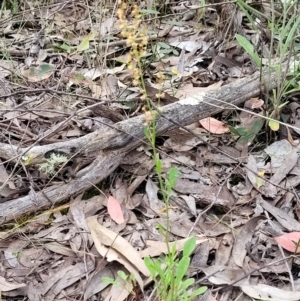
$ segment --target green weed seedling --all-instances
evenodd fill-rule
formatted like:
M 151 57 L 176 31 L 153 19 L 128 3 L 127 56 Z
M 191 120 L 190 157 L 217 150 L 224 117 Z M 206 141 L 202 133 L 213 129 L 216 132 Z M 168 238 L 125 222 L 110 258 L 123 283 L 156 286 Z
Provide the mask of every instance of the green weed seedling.
M 166 301 L 177 301 L 175 300 L 188 301 L 193 300 L 197 296 L 203 294 L 207 289 L 207 287 L 200 287 L 192 292 L 191 288 L 194 283 L 194 278 L 185 278 L 185 275 L 190 265 L 190 257 L 196 246 L 196 240 L 193 236 L 185 243 L 181 259 L 177 258 L 176 253 L 176 246 L 174 245 L 171 251 L 164 259 L 152 259 L 148 257 L 144 258 L 144 261 L 154 281 L 158 299 Z
M 176 49 L 169 45 L 165 43 L 161 42 L 157 42 L 152 48 L 153 57 L 153 61 L 159 61 L 164 58 L 169 57 L 167 56 L 174 55 L 179 56 L 179 52 Z
M 155 176 L 157 177 L 159 192 L 166 206 L 166 228 L 160 228 L 163 233 L 168 252 L 164 260 L 145 258 L 145 263 L 155 284 L 156 297 L 165 301 L 189 301 L 206 291 L 207 287 L 201 287 L 193 291 L 191 286 L 195 283 L 193 278 L 185 278 L 185 275 L 190 265 L 190 257 L 195 248 L 196 244 L 195 238 L 191 238 L 185 243 L 182 258 L 177 257 L 176 246 L 170 248 L 169 237 L 170 228 L 169 203 L 174 185 L 179 173 L 177 168 L 171 168 L 165 176 L 163 169 L 163 164 L 156 146 L 156 139 L 157 135 L 156 128 L 156 123 L 159 112 L 153 109 L 152 103 L 147 94 L 142 65 L 142 58 L 147 54 L 146 47 L 148 43 L 148 39 L 146 33 L 147 29 L 141 25 L 142 15 L 137 4 L 134 4 L 131 8 L 132 23 L 128 22 L 126 11 L 128 7 L 125 1 L 120 1 L 117 13 L 122 36 L 126 38 L 127 44 L 131 49 L 129 54 L 128 67 L 133 73 L 133 85 L 138 86 L 142 95 L 140 98 L 144 103 L 143 110 L 145 114 L 144 135 L 151 147 L 153 154 L 153 158 L 155 165 Z M 160 57 L 174 53 L 174 49 L 163 43 L 158 43 L 152 50 L 154 54 Z M 162 84 L 165 78 L 164 73 L 160 72 L 156 74 L 157 84 Z M 126 282 L 129 279 L 123 274 L 119 277 Z M 163 93 L 161 92 L 155 96 L 158 100 Z M 117 285 L 114 279 L 109 283 Z M 139 39 L 139 44 L 135 41 Z
M 258 54 L 254 49 L 254 46 L 244 37 L 238 34 L 235 35 L 235 36 L 238 42 L 243 49 L 249 54 L 259 68 L 261 65 L 261 60 Z
M 131 294 L 135 294 L 134 293 L 131 289 L 128 288 L 134 287 L 135 282 L 135 278 L 133 274 L 127 275 L 124 271 L 120 270 L 117 273 L 120 279 L 115 279 L 108 277 L 103 277 L 102 280 L 104 283 L 113 285 L 118 286 L 126 290 Z
M 299 62 L 293 61 L 292 54 L 297 47 L 300 47 L 296 43 L 297 38 L 299 38 L 299 30 L 300 20 L 297 5 L 297 1 L 282 1 L 279 9 L 274 6 L 278 5 L 275 1 L 271 1 L 271 14 L 269 17 L 264 15 L 260 12 L 247 4 L 243 0 L 236 0 L 239 7 L 243 12 L 254 29 L 258 30 L 257 23 L 254 18 L 257 17 L 268 21 L 268 28 L 271 33 L 269 55 L 269 61 L 268 65 L 269 71 L 276 70 L 277 74 L 277 85 L 276 90 L 273 90 L 273 95 L 270 99 L 270 106 L 266 101 L 266 117 L 274 119 L 266 122 L 272 131 L 277 131 L 279 128 L 279 123 L 275 120 L 280 120 L 282 108 L 288 103 L 283 101 L 284 97 L 291 93 L 300 91 L 298 81 L 299 75 L 298 68 Z M 258 67 L 261 67 L 261 59 L 251 43 L 244 37 L 237 34 L 236 38 L 241 47 L 248 53 L 255 62 Z M 283 63 L 288 61 L 290 66 L 293 64 L 297 66 L 293 69 L 297 71 L 288 73 L 288 67 Z M 264 83 L 268 83 L 268 78 L 263 78 Z M 276 59 L 274 61 L 272 56 L 273 52 Z
M 239 127 L 235 128 L 231 126 L 229 126 L 229 131 L 230 129 L 231 133 L 239 137 L 238 142 L 240 143 L 244 143 L 252 141 L 255 138 L 262 128 L 264 123 L 265 122 L 261 119 L 254 122 L 253 126 L 249 129 L 245 127 Z

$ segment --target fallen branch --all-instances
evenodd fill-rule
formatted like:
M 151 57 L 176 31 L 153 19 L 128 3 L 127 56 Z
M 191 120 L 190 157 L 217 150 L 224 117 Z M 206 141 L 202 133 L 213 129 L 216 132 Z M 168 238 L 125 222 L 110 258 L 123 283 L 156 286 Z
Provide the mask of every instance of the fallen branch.
M 105 132 L 96 131 L 76 139 L 45 145 L 23 148 L 16 146 L 0 143 L 0 157 L 3 159 L 18 162 L 19 158 L 25 154 L 31 158 L 30 164 L 37 164 L 45 161 L 45 154 L 51 151 L 56 151 L 65 153 L 70 157 L 76 154 L 76 157 L 89 157 L 96 156 L 96 159 L 87 167 L 76 174 L 76 178 L 67 183 L 58 184 L 44 189 L 43 192 L 37 192 L 37 199 L 29 196 L 22 197 L 0 204 L 0 224 L 13 220 L 23 215 L 47 208 L 60 203 L 64 201 L 71 196 L 79 193 L 85 190 L 109 176 L 120 164 L 122 160 L 130 150 L 136 147 L 144 141 L 144 134 L 143 129 L 145 120 L 143 115 L 116 123 L 113 128 Z M 232 107 L 232 105 L 238 105 L 253 97 L 257 96 L 262 90 L 267 93 L 261 85 L 259 72 L 248 77 L 241 79 L 222 87 L 217 90 L 196 95 L 161 108 L 161 111 L 168 119 L 173 120 L 182 125 L 188 125 L 198 120 Z M 169 130 L 173 129 L 177 126 L 165 118 L 158 115 L 156 122 L 157 127 L 156 131 L 158 136 Z M 270 79 L 268 83 L 268 90 L 274 89 L 277 85 L 277 72 L 273 71 L 270 75 Z M 195 104 L 187 104 L 192 102 Z

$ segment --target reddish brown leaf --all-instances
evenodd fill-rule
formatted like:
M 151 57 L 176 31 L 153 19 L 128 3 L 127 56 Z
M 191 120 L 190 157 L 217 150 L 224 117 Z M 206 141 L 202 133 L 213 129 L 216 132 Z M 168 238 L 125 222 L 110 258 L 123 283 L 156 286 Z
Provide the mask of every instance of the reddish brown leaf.
M 108 199 L 107 206 L 108 212 L 110 216 L 116 223 L 120 224 L 124 222 L 124 218 L 123 213 L 121 207 L 119 203 L 114 197 L 110 196 Z
M 206 118 L 205 118 L 199 121 L 203 128 L 210 132 L 214 134 L 222 134 L 228 132 L 229 130 L 228 126 L 226 125 L 222 122 L 214 118 L 210 117 Z
M 288 251 L 295 253 L 300 253 L 300 232 L 290 232 L 292 233 L 287 233 L 283 235 L 276 237 L 274 237 L 277 243 L 283 248 Z

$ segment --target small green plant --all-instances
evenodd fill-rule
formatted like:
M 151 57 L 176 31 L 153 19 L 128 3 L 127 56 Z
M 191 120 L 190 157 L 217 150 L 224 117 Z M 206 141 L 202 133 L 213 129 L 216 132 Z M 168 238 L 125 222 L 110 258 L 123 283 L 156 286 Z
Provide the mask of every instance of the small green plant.
M 52 153 L 50 156 L 50 158 L 46 159 L 46 162 L 39 165 L 39 170 L 44 173 L 48 175 L 54 175 L 60 166 L 68 161 L 68 159 L 65 155 L 57 153 Z
M 299 30 L 300 20 L 297 10 L 297 1 L 282 1 L 281 4 L 276 4 L 275 1 L 271 1 L 271 12 L 270 17 L 264 15 L 260 12 L 241 0 L 237 0 L 237 4 L 246 16 L 253 28 L 259 31 L 257 23 L 254 19 L 256 17 L 267 21 L 268 28 L 271 32 L 270 47 L 268 61 L 268 69 L 270 74 L 273 69 L 277 74 L 277 87 L 273 90 L 273 94 L 265 102 L 265 116 L 274 120 L 268 120 L 267 123 L 271 130 L 275 131 L 279 130 L 279 124 L 276 120 L 282 119 L 281 113 L 282 109 L 287 103 L 284 99 L 288 94 L 300 91 L 299 80 L 299 62 L 292 58 L 292 54 L 294 50 L 296 40 L 299 36 Z M 241 47 L 248 53 L 255 62 L 258 67 L 261 67 L 261 59 L 257 51 L 254 50 L 254 46 L 244 37 L 237 34 L 236 38 Z M 267 86 L 268 78 L 262 78 L 263 83 Z M 274 6 L 280 5 L 280 9 Z M 283 63 L 288 61 L 288 65 Z
M 290 94 L 295 93 L 300 91 L 300 84 L 299 86 L 300 78 L 300 63 L 299 61 L 295 61 L 292 63 L 296 66 L 291 66 L 292 68 L 291 72 L 288 74 L 287 75 L 286 81 L 282 93 L 283 96 L 287 96 Z
M 17 0 L 5 0 L 2 7 L 7 8 L 5 9 L 10 9 L 14 14 L 19 12 L 19 4 Z
M 263 119 L 262 119 L 255 121 L 253 125 L 250 129 L 246 127 L 239 127 L 235 128 L 231 126 L 229 126 L 229 131 L 230 129 L 231 133 L 239 137 L 238 142 L 241 143 L 250 142 L 255 138 L 262 128 L 264 123 Z
M 184 245 L 183 253 L 181 259 L 177 258 L 176 246 L 174 245 L 171 251 L 163 260 L 159 259 L 153 259 L 146 257 L 144 261 L 155 283 L 155 287 L 157 291 L 157 295 L 160 300 L 169 301 L 174 301 L 178 300 L 183 301 L 189 301 L 202 294 L 207 290 L 207 287 L 201 287 L 193 291 L 190 289 L 194 283 L 194 278 L 185 278 L 185 275 L 190 265 L 190 257 L 196 246 L 196 239 L 192 236 Z
M 136 283 L 135 278 L 133 274 L 127 275 L 126 274 L 124 271 L 120 270 L 117 273 L 119 278 L 115 279 L 108 277 L 103 277 L 102 280 L 104 283 L 113 285 L 118 286 L 126 290 L 131 294 L 134 295 L 134 293 L 132 289 L 130 288 L 134 287 L 135 281 Z
M 163 169 L 163 163 L 159 156 L 156 146 L 156 120 L 159 113 L 153 109 L 152 103 L 147 94 L 146 88 L 143 75 L 142 60 L 147 53 L 146 48 L 148 41 L 145 28 L 141 25 L 142 16 L 137 5 L 135 3 L 131 9 L 132 23 L 127 20 L 126 12 L 128 8 L 125 1 L 120 0 L 117 12 L 122 36 L 127 39 L 127 45 L 131 47 L 129 55 L 128 67 L 133 73 L 133 84 L 140 88 L 141 95 L 141 100 L 145 102 L 143 109 L 145 113 L 144 134 L 151 146 L 153 153 L 153 158 L 155 165 L 155 170 L 158 181 L 159 191 L 166 206 L 166 228 L 160 227 L 164 235 L 168 253 L 164 259 L 155 259 L 145 258 L 145 263 L 153 279 L 158 299 L 166 301 L 175 301 L 180 300 L 185 301 L 189 301 L 206 291 L 207 287 L 201 287 L 194 291 L 190 290 L 195 280 L 192 278 L 185 279 L 185 275 L 190 265 L 190 257 L 195 248 L 196 243 L 195 238 L 189 239 L 184 246 L 183 255 L 181 259 L 177 258 L 176 246 L 170 247 L 169 238 L 170 226 L 169 207 L 169 203 L 173 188 L 178 175 L 178 168 L 171 168 L 165 176 Z M 163 43 L 158 43 L 153 51 L 160 57 L 174 52 L 172 48 Z M 161 71 L 156 74 L 157 83 L 161 85 L 166 77 Z M 156 95 L 157 100 L 161 98 L 164 93 L 160 92 Z M 128 278 L 122 275 L 125 282 Z M 114 281 L 110 284 L 116 284 Z
M 176 246 L 174 245 L 172 249 L 170 248 L 169 239 L 170 224 L 169 211 L 169 202 L 174 185 L 178 175 L 178 168 L 172 168 L 169 170 L 167 178 L 164 178 L 162 169 L 163 165 L 156 150 L 155 142 L 156 142 L 155 118 L 152 118 L 148 126 L 144 128 L 144 132 L 153 149 L 153 156 L 155 164 L 155 169 L 158 179 L 161 194 L 166 205 L 166 229 L 160 226 L 160 230 L 164 233 L 168 253 L 164 259 L 155 259 L 145 258 L 144 261 L 155 283 L 155 287 L 157 291 L 157 295 L 160 300 L 169 301 L 174 301 L 178 300 L 187 301 L 193 300 L 197 296 L 204 293 L 207 289 L 206 287 L 201 287 L 193 291 L 189 291 L 194 283 L 194 278 L 183 279 L 190 265 L 190 257 L 196 246 L 196 241 L 194 237 L 191 238 L 185 243 L 181 260 L 177 258 Z
M 296 40 L 299 36 L 299 29 L 300 21 L 297 4 L 297 1 L 283 1 L 279 4 L 271 0 L 270 7 L 270 16 L 267 16 L 255 9 L 242 0 L 237 0 L 238 5 L 245 15 L 253 28 L 260 32 L 260 30 L 255 19 L 265 20 L 268 27 L 271 33 L 270 38 L 270 43 L 267 68 L 269 74 L 275 71 L 277 75 L 277 87 L 265 102 L 265 109 L 266 123 L 273 132 L 279 131 L 279 120 L 286 122 L 285 116 L 281 113 L 284 106 L 289 103 L 286 100 L 288 95 L 300 91 L 299 80 L 299 61 L 292 56 L 295 50 L 295 46 Z M 263 61 L 258 52 L 251 43 L 243 36 L 236 34 L 236 39 L 241 47 L 248 53 L 258 67 L 262 70 L 262 63 Z M 239 135 L 241 140 L 253 140 L 260 130 L 259 126 L 253 126 L 253 129 L 244 131 L 240 128 L 234 133 Z M 264 85 L 268 85 L 269 80 L 262 75 L 261 79 Z M 260 27 L 264 26 L 260 23 Z
M 159 61 L 171 55 L 175 55 L 178 56 L 179 54 L 177 50 L 171 46 L 165 43 L 161 42 L 157 42 L 152 48 L 153 57 L 152 55 L 153 62 L 154 61 Z
M 261 65 L 261 60 L 258 54 L 254 49 L 254 46 L 244 37 L 238 34 L 236 34 L 236 38 L 241 47 L 249 54 L 259 68 Z

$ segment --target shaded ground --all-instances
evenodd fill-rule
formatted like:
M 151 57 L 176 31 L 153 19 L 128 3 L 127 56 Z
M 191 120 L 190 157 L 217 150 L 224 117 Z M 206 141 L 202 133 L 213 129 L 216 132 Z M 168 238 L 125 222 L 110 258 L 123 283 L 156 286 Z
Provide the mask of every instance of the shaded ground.
M 134 85 L 135 75 L 127 63 L 129 48 L 121 34 L 116 13 L 117 3 L 90 1 L 45 1 L 41 3 L 26 1 L 6 1 L 2 3 L 0 26 L 1 41 L 0 82 L 1 118 L 0 169 L 0 200 L 11 216 L 2 217 L 0 289 L 4 300 L 156 300 L 152 285 L 147 282 L 149 274 L 141 258 L 161 256 L 166 252 L 165 237 L 162 230 L 167 227 L 166 206 L 163 202 L 153 161 L 153 150 L 147 140 L 126 132 L 131 147 L 119 153 L 119 141 L 115 138 L 115 147 L 106 149 L 104 139 L 111 133 L 125 131 L 119 123 L 145 114 L 145 105 L 140 88 Z M 287 92 L 282 94 L 281 103 L 274 105 L 275 96 L 267 93 L 268 79 L 262 79 L 261 92 L 238 107 L 234 105 L 211 118 L 205 118 L 185 128 L 176 128 L 157 136 L 157 151 L 162 161 L 162 172 L 165 177 L 171 167 L 177 167 L 179 174 L 172 191 L 169 211 L 170 225 L 169 242 L 177 241 L 176 248 L 181 251 L 186 237 L 195 236 L 198 243 L 187 274 L 196 280 L 194 287 L 207 286 L 208 291 L 198 300 L 300 300 L 299 260 L 298 255 L 300 233 L 298 188 L 299 184 L 298 105 L 298 72 L 294 73 Z M 245 11 L 235 3 L 206 3 L 205 8 L 197 2 L 184 5 L 178 2 L 154 8 L 138 3 L 144 14 L 140 27 L 146 26 L 148 40 L 142 60 L 142 71 L 148 95 L 156 109 L 179 101 L 188 106 L 198 93 L 212 91 L 235 81 L 247 78 L 257 72 L 255 56 L 247 54 L 237 41 L 236 34 L 248 39 L 265 68 L 276 53 L 271 51 L 272 36 L 268 24 L 273 15 L 269 4 L 248 1 L 249 7 L 263 13 L 258 26 L 254 28 Z M 127 281 L 123 286 L 105 284 L 103 277 L 117 278 L 119 269 L 135 276 L 136 282 Z M 297 39 L 285 59 L 297 65 Z M 125 15 L 129 26 L 132 21 L 133 4 L 128 4 Z M 106 171 L 95 170 L 100 158 L 108 160 Z M 273 11 L 280 20 L 280 7 L 276 6 Z M 282 121 L 281 125 L 275 121 L 265 120 L 266 116 Z M 80 187 L 82 194 L 74 194 L 75 187 Z M 19 206 L 26 199 L 29 205 Z M 297 13 L 296 6 L 289 18 Z

